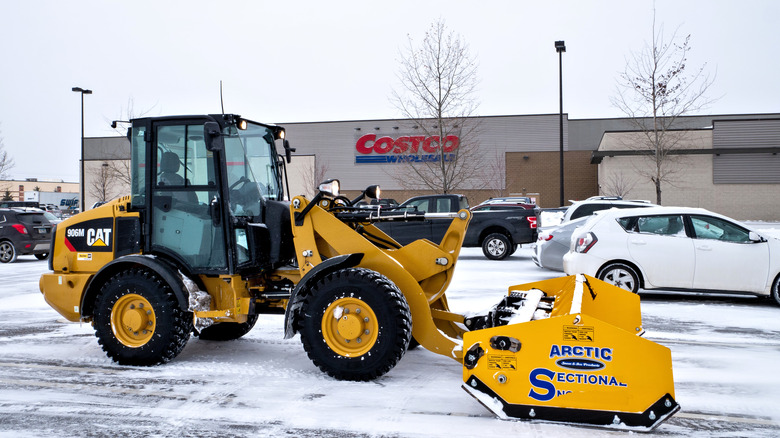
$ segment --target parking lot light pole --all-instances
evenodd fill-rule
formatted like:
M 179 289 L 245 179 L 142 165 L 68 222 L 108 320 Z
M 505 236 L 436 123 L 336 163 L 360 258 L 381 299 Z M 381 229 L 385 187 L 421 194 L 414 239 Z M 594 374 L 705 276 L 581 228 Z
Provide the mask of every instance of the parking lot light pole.
M 565 42 L 563 41 L 555 41 L 555 46 L 556 50 L 559 55 L 559 95 L 560 105 L 559 118 L 560 140 L 560 206 L 564 206 L 565 199 L 564 194 L 564 148 L 563 125 L 563 102 L 562 79 L 562 53 L 566 51 Z
M 81 152 L 80 175 L 80 187 L 79 210 L 81 212 L 85 211 L 84 203 L 85 201 L 85 169 L 84 130 L 84 94 L 92 94 L 92 90 L 80 88 L 81 87 L 72 87 L 72 92 L 81 92 Z

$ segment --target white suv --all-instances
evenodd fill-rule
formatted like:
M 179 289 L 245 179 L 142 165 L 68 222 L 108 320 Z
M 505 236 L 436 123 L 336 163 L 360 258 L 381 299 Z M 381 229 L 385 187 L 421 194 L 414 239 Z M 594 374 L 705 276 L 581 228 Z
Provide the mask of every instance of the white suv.
M 612 210 L 597 213 L 575 232 L 571 240 L 570 250 L 563 258 L 564 271 L 568 274 L 583 273 L 593 276 L 633 292 L 643 289 L 661 289 L 740 292 L 762 296 L 772 296 L 780 305 L 780 239 L 754 231 L 733 219 L 699 208 L 669 207 L 649 207 L 636 209 Z

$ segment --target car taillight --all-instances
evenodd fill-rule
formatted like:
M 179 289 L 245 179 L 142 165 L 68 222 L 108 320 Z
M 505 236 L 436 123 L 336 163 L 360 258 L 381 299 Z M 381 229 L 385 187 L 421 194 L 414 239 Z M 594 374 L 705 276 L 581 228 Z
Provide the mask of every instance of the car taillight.
M 539 241 L 548 241 L 552 239 L 554 235 L 550 234 L 546 234 L 544 235 L 539 235 L 538 238 Z
M 592 232 L 588 232 L 588 233 L 578 238 L 575 248 L 575 252 L 586 253 L 596 244 L 598 240 L 596 236 Z
M 526 218 L 529 223 L 531 229 L 536 229 L 537 227 L 537 220 L 536 216 L 527 216 Z
M 21 224 L 13 224 L 12 227 L 22 234 L 28 234 L 28 232 L 25 226 Z

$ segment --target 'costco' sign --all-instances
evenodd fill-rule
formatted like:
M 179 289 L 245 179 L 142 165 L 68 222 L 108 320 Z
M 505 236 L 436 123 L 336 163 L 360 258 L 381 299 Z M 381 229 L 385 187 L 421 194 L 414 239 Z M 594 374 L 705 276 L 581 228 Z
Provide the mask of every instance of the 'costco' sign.
M 441 160 L 450 161 L 454 160 L 455 156 L 454 151 L 459 147 L 459 137 L 452 135 L 447 135 L 442 143 L 439 136 L 402 136 L 395 139 L 389 136 L 377 138 L 376 134 L 365 134 L 356 141 L 356 150 L 358 154 L 355 158 L 355 164 L 370 163 L 394 163 L 417 162 L 432 162 Z

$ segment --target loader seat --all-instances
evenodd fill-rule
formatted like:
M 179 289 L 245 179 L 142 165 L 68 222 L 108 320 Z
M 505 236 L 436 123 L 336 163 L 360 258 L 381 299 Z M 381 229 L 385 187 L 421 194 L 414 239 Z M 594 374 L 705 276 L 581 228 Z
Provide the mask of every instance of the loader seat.
M 184 187 L 189 185 L 189 181 L 177 173 L 180 168 L 180 163 L 179 156 L 173 152 L 163 152 L 160 161 L 160 172 L 158 180 L 158 186 Z M 193 192 L 180 192 L 173 195 L 176 200 L 198 205 L 198 200 L 197 195 Z

